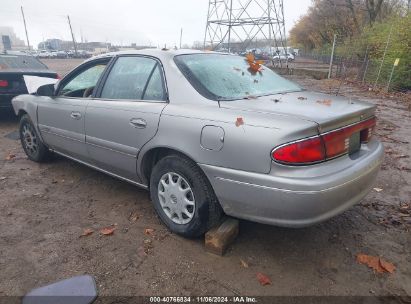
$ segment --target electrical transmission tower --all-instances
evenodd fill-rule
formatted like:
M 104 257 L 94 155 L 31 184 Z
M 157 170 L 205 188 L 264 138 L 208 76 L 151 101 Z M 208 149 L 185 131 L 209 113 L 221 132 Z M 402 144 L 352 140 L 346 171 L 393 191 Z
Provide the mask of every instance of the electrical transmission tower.
M 221 49 L 227 51 L 244 51 L 251 46 L 258 44 L 258 41 L 264 43 L 275 50 L 278 50 L 280 47 L 285 49 L 287 45 L 285 29 L 283 0 L 209 0 L 209 4 L 206 29 L 204 43 L 204 48 L 210 48 L 213 50 Z

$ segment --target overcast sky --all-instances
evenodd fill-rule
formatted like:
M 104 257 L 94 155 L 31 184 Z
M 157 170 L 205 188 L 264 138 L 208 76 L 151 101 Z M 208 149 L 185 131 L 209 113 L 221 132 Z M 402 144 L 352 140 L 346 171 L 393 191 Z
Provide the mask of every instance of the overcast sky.
M 76 40 L 80 41 L 82 36 L 89 41 L 106 41 L 121 45 L 127 45 L 133 42 L 140 44 L 150 44 L 154 46 L 173 46 L 179 44 L 180 28 L 183 28 L 183 44 L 191 45 L 195 41 L 203 41 L 209 0 L 90 0 L 0 0 L 0 26 L 12 26 L 18 37 L 25 39 L 24 29 L 20 10 L 20 6 L 24 7 L 29 34 L 30 44 L 35 46 L 44 39 L 55 38 L 70 40 L 71 38 L 67 21 L 67 14 L 70 16 Z M 284 0 L 286 27 L 288 31 L 298 19 L 302 15 L 306 12 L 312 0 Z

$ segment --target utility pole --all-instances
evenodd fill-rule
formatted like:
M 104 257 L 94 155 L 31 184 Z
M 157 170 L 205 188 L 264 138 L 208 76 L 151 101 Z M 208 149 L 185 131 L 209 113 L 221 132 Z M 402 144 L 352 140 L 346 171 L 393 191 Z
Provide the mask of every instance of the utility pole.
M 77 46 L 75 40 L 72 28 L 70 18 L 68 14 L 67 17 L 71 33 L 73 43 L 75 51 L 76 58 L 78 55 Z
M 23 19 L 25 30 L 26 37 L 28 50 L 30 51 L 30 44 L 28 34 L 26 23 L 25 17 L 22 5 L 21 7 L 21 11 Z
M 336 42 L 337 35 L 335 33 L 334 36 L 332 51 L 330 61 L 328 77 L 329 80 L 331 78 L 333 62 L 334 55 Z
M 181 50 L 182 46 L 182 40 L 183 32 L 183 28 L 181 28 L 180 35 L 180 42 L 179 47 Z

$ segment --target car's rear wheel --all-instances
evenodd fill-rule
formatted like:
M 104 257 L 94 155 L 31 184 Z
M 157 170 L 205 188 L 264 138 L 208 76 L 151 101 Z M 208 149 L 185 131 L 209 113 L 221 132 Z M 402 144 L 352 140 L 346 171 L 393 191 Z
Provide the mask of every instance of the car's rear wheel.
M 26 154 L 30 160 L 37 162 L 43 162 L 49 159 L 51 153 L 49 150 L 42 142 L 36 131 L 34 126 L 29 116 L 26 114 L 21 117 L 20 122 L 19 133 L 22 146 Z
M 196 237 L 202 235 L 209 229 L 218 223 L 222 215 L 222 211 L 213 190 L 206 177 L 199 167 L 192 161 L 180 155 L 170 155 L 161 159 L 153 168 L 150 180 L 150 193 L 155 208 L 159 216 L 169 229 L 173 232 L 186 237 Z

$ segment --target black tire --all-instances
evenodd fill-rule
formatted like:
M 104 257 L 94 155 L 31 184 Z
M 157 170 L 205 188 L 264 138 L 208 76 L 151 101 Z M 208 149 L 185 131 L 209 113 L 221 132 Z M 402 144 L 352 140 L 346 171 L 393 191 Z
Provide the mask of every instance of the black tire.
M 29 116 L 26 114 L 21 117 L 20 122 L 19 130 L 20 140 L 23 148 L 26 154 L 30 160 L 41 163 L 46 161 L 50 159 L 51 152 L 49 150 L 42 142 Z M 29 143 L 32 142 L 32 144 Z
M 201 236 L 207 231 L 219 223 L 223 213 L 212 188 L 206 176 L 196 164 L 182 155 L 174 154 L 162 158 L 153 168 L 150 179 L 150 194 L 156 211 L 160 218 L 171 231 L 182 236 L 192 238 Z M 158 191 L 161 178 L 166 174 L 171 172 L 176 173 L 185 179 L 188 183 L 191 189 L 195 199 L 195 205 L 193 209 L 193 216 L 190 222 L 183 224 L 177 224 L 166 214 L 161 205 Z

